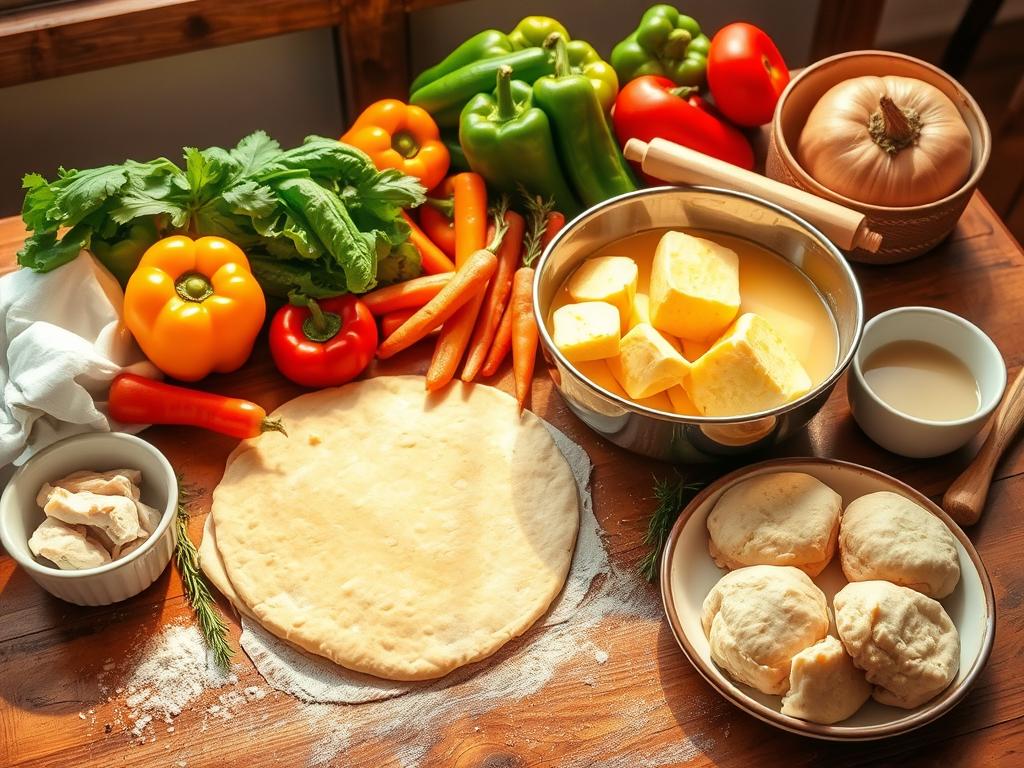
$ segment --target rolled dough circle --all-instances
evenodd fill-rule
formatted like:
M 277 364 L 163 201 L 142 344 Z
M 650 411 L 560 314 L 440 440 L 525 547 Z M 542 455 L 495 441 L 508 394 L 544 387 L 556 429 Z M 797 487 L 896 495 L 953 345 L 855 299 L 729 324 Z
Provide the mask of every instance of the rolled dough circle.
M 211 505 L 218 546 L 230 583 L 255 617 L 274 634 L 350 669 L 394 680 L 432 679 L 490 655 L 536 622 L 561 590 L 570 565 L 579 522 L 577 491 L 572 472 L 541 420 L 527 411 L 520 417 L 514 398 L 488 386 L 456 384 L 428 397 L 421 376 L 380 377 L 295 398 L 271 414 L 284 422 L 289 436 L 271 432 L 243 444 L 231 457 Z

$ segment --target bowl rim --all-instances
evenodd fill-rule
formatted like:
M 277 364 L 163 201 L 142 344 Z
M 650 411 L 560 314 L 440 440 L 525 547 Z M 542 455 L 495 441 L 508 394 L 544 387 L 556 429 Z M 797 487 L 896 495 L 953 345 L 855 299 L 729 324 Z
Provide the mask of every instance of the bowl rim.
M 774 143 L 788 170 L 795 174 L 817 194 L 858 210 L 876 214 L 902 214 L 928 211 L 933 208 L 948 204 L 960 196 L 973 191 L 978 184 L 990 160 L 992 140 L 990 128 L 982 110 L 968 90 L 957 80 L 936 66 L 915 57 L 892 51 L 867 49 L 839 53 L 819 60 L 802 69 L 787 85 L 779 97 L 771 122 L 771 133 L 775 138 Z M 962 95 L 978 125 L 980 134 L 981 156 L 967 179 L 953 192 L 935 201 L 913 206 L 881 206 L 849 198 L 821 184 L 810 175 L 797 160 L 790 148 L 782 128 L 782 113 L 789 96 L 809 74 L 838 61 L 869 56 L 874 57 L 899 59 L 927 70 L 952 84 Z
M 33 454 L 12 476 L 0 496 L 0 541 L 9 555 L 21 566 L 27 570 L 47 578 L 74 579 L 103 575 L 117 570 L 128 565 L 152 549 L 161 538 L 176 515 L 177 505 L 177 477 L 170 463 L 160 450 L 147 441 L 130 434 L 119 432 L 87 432 L 62 439 Z M 153 533 L 137 548 L 123 558 L 93 568 L 64 570 L 56 567 L 41 564 L 32 556 L 26 558 L 18 549 L 10 546 L 9 540 L 13 540 L 13 534 L 7 534 L 7 516 L 15 512 L 14 494 L 16 485 L 28 467 L 39 458 L 64 450 L 70 445 L 82 442 L 107 440 L 125 441 L 153 455 L 164 470 L 168 481 L 169 494 L 166 507 L 161 512 L 161 519 Z
M 667 538 L 659 570 L 659 580 L 663 609 L 676 642 L 692 665 L 717 693 L 739 709 L 771 725 L 798 735 L 830 741 L 865 741 L 881 739 L 908 732 L 934 721 L 957 705 L 969 692 L 989 660 L 995 640 L 996 604 L 990 578 L 978 552 L 964 531 L 942 509 L 923 494 L 899 479 L 871 467 L 837 459 L 795 456 L 771 459 L 742 467 L 719 478 L 702 489 L 682 510 Z M 904 494 L 940 518 L 963 547 L 978 573 L 985 597 L 985 634 L 980 651 L 971 668 L 959 684 L 952 684 L 937 695 L 947 694 L 944 698 L 895 721 L 878 725 L 860 726 L 823 725 L 785 715 L 754 700 L 742 693 L 737 694 L 720 684 L 718 677 L 724 677 L 725 673 L 712 668 L 688 642 L 675 608 L 671 578 L 675 550 L 686 522 L 713 494 L 748 475 L 763 470 L 794 471 L 793 464 L 812 464 L 841 467 L 856 472 L 861 472 L 893 484 Z
M 1002 354 L 989 336 L 976 325 L 960 315 L 938 308 L 919 305 L 897 307 L 883 312 L 866 321 L 862 338 L 866 338 L 876 323 L 900 314 L 915 313 L 943 317 L 972 331 L 993 358 L 999 362 L 1001 383 L 995 396 L 972 414 L 957 420 L 943 421 L 922 418 L 898 410 L 879 397 L 864 377 L 860 357 L 860 348 L 852 361 L 851 370 L 857 383 L 867 394 L 872 402 L 894 420 L 922 426 L 941 428 L 955 428 L 986 421 L 1002 400 L 1007 385 L 1007 371 Z M 962 358 L 954 351 L 943 345 L 938 345 L 963 362 Z M 923 341 L 908 336 L 900 340 L 909 341 Z
M 536 265 L 532 293 L 534 316 L 544 348 L 596 394 L 627 410 L 664 421 L 684 425 L 710 425 L 744 423 L 779 416 L 802 407 L 833 387 L 851 363 L 860 343 L 864 327 L 863 299 L 858 281 L 849 263 L 831 240 L 809 222 L 781 206 L 749 193 L 704 185 L 664 185 L 640 189 L 615 196 L 595 205 L 576 216 L 561 229 L 546 247 Z M 592 381 L 575 367 L 559 350 L 548 332 L 546 318 L 541 314 L 540 281 L 554 251 L 563 240 L 585 221 L 600 214 L 607 208 L 631 198 L 673 193 L 690 190 L 734 197 L 764 206 L 776 213 L 791 220 L 817 240 L 833 258 L 853 290 L 855 317 L 854 335 L 847 353 L 837 361 L 831 374 L 799 398 L 771 409 L 753 413 L 728 416 L 681 415 L 653 409 L 612 393 Z M 792 266 L 807 276 L 799 266 L 790 262 Z M 833 312 L 829 307 L 829 313 L 836 322 Z

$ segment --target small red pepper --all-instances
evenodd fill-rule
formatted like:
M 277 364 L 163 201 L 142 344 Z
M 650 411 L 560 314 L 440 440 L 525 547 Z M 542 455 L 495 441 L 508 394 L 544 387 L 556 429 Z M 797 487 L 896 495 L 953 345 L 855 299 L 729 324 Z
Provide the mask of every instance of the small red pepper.
M 741 132 L 712 113 L 706 102 L 694 93 L 695 89 L 676 86 L 673 81 L 665 77 L 650 75 L 637 78 L 626 84 L 618 94 L 613 112 L 614 129 L 622 146 L 632 137 L 647 142 L 654 138 L 662 138 L 749 170 L 753 170 L 754 156 L 750 143 Z M 662 182 L 647 177 L 654 183 Z
M 366 368 L 376 351 L 378 336 L 376 322 L 364 302 L 351 294 L 318 301 L 302 297 L 294 298 L 292 304 L 282 307 L 275 315 L 270 328 L 269 340 L 272 357 L 279 371 L 295 383 L 311 387 L 324 387 L 340 385 L 354 379 Z

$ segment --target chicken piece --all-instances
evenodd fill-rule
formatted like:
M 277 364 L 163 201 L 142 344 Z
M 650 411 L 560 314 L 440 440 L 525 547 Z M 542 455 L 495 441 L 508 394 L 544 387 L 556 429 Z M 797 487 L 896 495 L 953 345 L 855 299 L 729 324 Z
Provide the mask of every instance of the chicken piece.
M 160 522 L 162 516 L 159 511 L 136 499 L 135 503 L 137 508 L 139 522 L 140 526 L 144 533 L 140 538 L 145 538 L 149 535 L 154 533 Z
M 72 473 L 49 484 L 44 484 L 37 496 L 37 502 L 40 507 L 44 506 L 53 487 L 61 487 L 73 493 L 85 491 L 108 496 L 118 495 L 127 497 L 137 501 L 140 497 L 139 488 L 141 481 L 141 471 L 132 469 L 116 469 L 105 472 L 81 471 Z
M 135 550 L 145 542 L 147 537 L 139 538 L 119 548 L 117 554 L 112 558 L 116 560 L 122 559 Z
M 87 537 L 85 526 L 68 525 L 53 517 L 47 517 L 38 527 L 31 536 L 28 543 L 30 549 L 36 556 L 46 558 L 63 570 L 75 570 L 97 567 L 111 561 L 111 557 L 101 545 Z
M 134 500 L 120 496 L 106 496 L 88 492 L 72 493 L 65 489 L 57 487 L 52 490 L 43 509 L 46 515 L 73 525 L 82 524 L 92 526 L 102 530 L 115 545 L 123 545 L 139 537 L 140 533 L 144 533 L 139 524 L 139 514 Z

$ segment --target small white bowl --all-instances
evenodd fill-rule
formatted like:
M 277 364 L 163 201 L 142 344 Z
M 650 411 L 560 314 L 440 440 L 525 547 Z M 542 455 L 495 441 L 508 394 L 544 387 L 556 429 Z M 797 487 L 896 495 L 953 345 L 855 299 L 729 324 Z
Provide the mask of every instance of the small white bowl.
M 28 460 L 12 477 L 0 498 L 0 540 L 7 552 L 43 588 L 57 597 L 72 603 L 89 606 L 107 605 L 136 595 L 151 585 L 168 565 L 176 543 L 177 480 L 173 469 L 162 453 L 144 440 L 122 433 L 88 433 L 63 440 L 41 451 Z M 36 495 L 42 485 L 78 470 L 103 471 L 117 468 L 132 468 L 142 471 L 141 500 L 161 512 L 161 519 L 154 533 L 138 548 L 122 559 L 94 568 L 78 570 L 62 570 L 33 555 L 28 546 L 28 538 L 46 517 L 36 502 Z
M 878 314 L 865 325 L 862 341 L 852 364 L 852 373 L 848 381 L 848 399 L 854 418 L 863 431 L 875 442 L 889 451 L 912 458 L 928 458 L 948 453 L 966 444 L 983 426 L 1002 398 L 1006 384 L 1006 369 L 1001 353 L 989 337 L 976 326 L 958 315 L 933 307 L 901 307 Z M 882 346 L 897 341 L 918 341 L 930 343 L 947 350 L 965 364 L 978 383 L 980 398 L 979 408 L 972 416 L 950 421 L 936 421 L 919 418 L 898 411 L 880 399 L 865 381 L 862 366 L 869 356 Z

